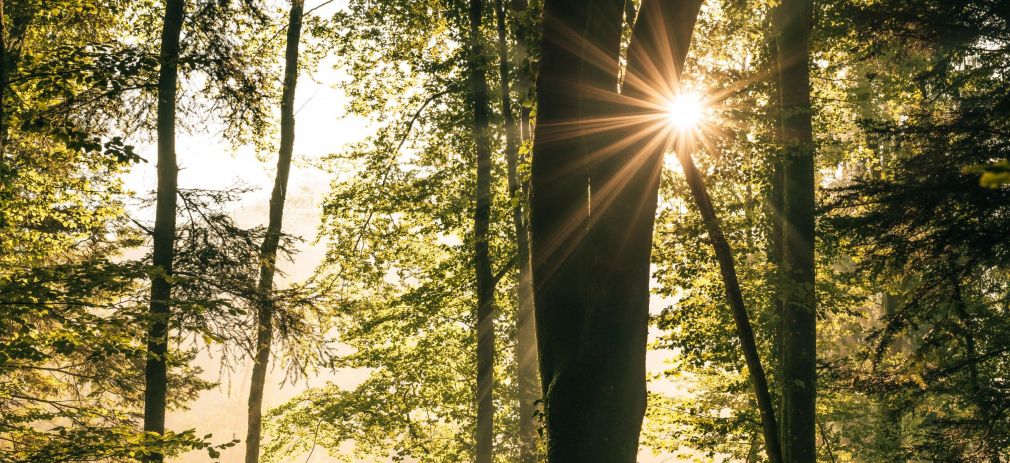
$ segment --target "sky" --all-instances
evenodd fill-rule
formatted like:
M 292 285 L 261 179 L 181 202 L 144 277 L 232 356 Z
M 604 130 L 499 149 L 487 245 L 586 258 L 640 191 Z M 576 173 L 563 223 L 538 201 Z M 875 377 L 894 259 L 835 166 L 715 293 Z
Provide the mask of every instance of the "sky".
M 330 185 L 330 175 L 312 166 L 313 162 L 367 136 L 373 131 L 366 120 L 345 114 L 347 100 L 338 85 L 347 75 L 325 63 L 310 74 L 301 72 L 296 93 L 296 130 L 294 160 L 290 175 L 283 227 L 284 232 L 303 238 L 294 262 L 280 264 L 285 275 L 279 283 L 302 280 L 311 275 L 323 256 L 323 246 L 315 243 L 320 218 L 321 202 Z M 180 188 L 220 189 L 240 185 L 253 188 L 253 192 L 234 205 L 233 214 L 241 226 L 265 225 L 276 162 L 276 154 L 260 160 L 251 149 L 234 149 L 221 142 L 220 136 L 212 130 L 178 134 L 177 141 Z M 195 429 L 198 436 L 213 432 L 215 444 L 245 437 L 247 397 L 251 370 L 251 360 L 231 371 L 222 372 L 214 354 L 203 353 L 198 360 L 205 379 L 221 382 L 219 387 L 206 391 L 187 409 L 168 412 L 166 427 L 174 430 Z M 278 405 L 311 387 L 324 385 L 329 381 L 350 389 L 363 380 L 367 372 L 353 370 L 321 373 L 295 384 L 280 385 L 284 378 L 282 369 L 272 369 L 268 375 L 264 401 L 264 411 Z M 156 152 L 153 144 L 138 147 L 141 156 L 152 162 L 138 164 L 125 178 L 126 187 L 138 193 L 146 193 L 156 189 Z M 304 455 L 292 455 L 282 463 L 320 463 L 336 461 L 322 449 L 318 449 L 308 458 Z M 204 463 L 210 461 L 204 451 L 187 453 L 168 461 L 172 463 Z M 649 372 L 660 371 L 671 353 L 650 351 L 648 361 Z M 640 463 L 670 463 L 683 461 L 671 455 L 656 455 L 646 452 L 640 456 Z M 223 452 L 221 462 L 228 463 L 243 461 L 244 447 L 242 443 Z M 678 393 L 684 386 L 663 381 L 649 386 L 658 392 Z M 650 306 L 656 313 L 671 302 L 654 296 Z M 318 14 L 329 15 L 345 1 L 337 1 L 318 10 Z M 306 12 L 326 1 L 322 0 L 307 0 Z

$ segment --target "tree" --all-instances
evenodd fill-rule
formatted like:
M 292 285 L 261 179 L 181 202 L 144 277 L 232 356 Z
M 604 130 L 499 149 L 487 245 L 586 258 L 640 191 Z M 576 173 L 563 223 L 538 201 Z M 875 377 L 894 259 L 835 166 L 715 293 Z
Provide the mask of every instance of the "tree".
M 781 432 L 783 461 L 800 463 L 816 461 L 816 435 L 815 412 L 816 384 L 816 305 L 814 291 L 814 218 L 815 196 L 814 171 L 814 146 L 811 117 L 809 65 L 810 59 L 810 34 L 813 11 L 811 2 L 804 0 L 784 0 L 777 11 L 775 20 L 782 130 L 781 134 L 784 150 L 782 164 L 782 249 L 781 253 L 784 282 L 782 291 L 780 382 L 782 390 L 781 417 Z
M 4 461 L 135 461 L 151 454 L 203 448 L 214 454 L 219 449 L 188 430 L 152 438 L 139 431 L 138 420 L 143 402 L 146 327 L 149 308 L 140 306 L 149 276 L 149 256 L 129 258 L 139 248 L 146 246 L 150 228 L 128 215 L 131 199 L 120 177 L 141 158 L 127 140 L 143 134 L 144 117 L 137 118 L 133 111 L 146 106 L 159 61 L 146 48 L 148 40 L 124 39 L 124 29 L 143 38 L 150 30 L 129 20 L 155 14 L 144 3 L 98 0 L 83 2 L 21 2 L 4 4 L 5 17 L 13 19 L 5 37 L 8 86 L 5 92 L 5 155 L 0 157 L 0 237 L 0 303 L 5 308 L 0 327 L 0 385 L 4 418 L 0 431 Z M 208 318 L 223 319 L 229 308 L 238 310 L 233 301 L 209 301 L 226 287 L 240 294 L 234 275 L 245 268 L 231 258 L 242 255 L 242 234 L 205 208 L 192 214 L 216 220 L 187 220 L 179 233 L 183 247 L 181 265 L 177 265 L 176 295 L 184 307 L 201 309 L 174 319 L 174 325 L 220 340 L 225 333 L 213 333 Z M 166 399 L 167 405 L 177 407 L 211 384 L 197 377 L 201 370 L 187 365 L 194 351 L 182 348 L 170 358 L 168 376 L 174 390 Z M 212 273 L 196 285 L 191 277 L 194 264 Z M 224 229 L 234 239 L 222 244 L 216 239 Z
M 167 0 L 164 16 L 159 66 L 157 122 L 158 152 L 158 177 L 156 219 L 153 234 L 153 270 L 151 282 L 150 317 L 147 338 L 148 355 L 145 368 L 144 431 L 164 435 L 167 398 L 168 355 L 170 306 L 172 269 L 176 231 L 176 206 L 178 169 L 175 151 L 176 97 L 181 32 L 185 5 L 183 0 Z M 160 452 L 153 452 L 144 461 L 161 462 L 164 457 Z
M 704 222 L 718 261 L 728 301 L 732 311 L 733 317 L 757 403 L 760 411 L 766 450 L 769 461 L 776 463 L 782 462 L 777 420 L 768 383 L 757 346 L 735 267 L 732 251 L 719 222 L 700 173 L 694 163 L 690 153 L 689 141 L 679 143 L 677 150 L 679 159 L 696 204 Z
M 492 463 L 494 458 L 493 405 L 495 344 L 494 339 L 494 305 L 495 281 L 492 273 L 489 252 L 488 234 L 491 211 L 491 167 L 489 91 L 486 78 L 484 49 L 481 25 L 483 12 L 483 0 L 470 0 L 469 11 L 469 30 L 468 71 L 473 114 L 473 130 L 475 146 L 477 171 L 474 217 L 474 260 L 477 297 L 477 386 L 476 390 L 477 412 L 476 438 L 477 442 L 475 462 L 480 463 Z
M 475 281 L 475 218 L 478 169 L 471 81 L 471 35 L 469 1 L 434 5 L 420 2 L 361 2 L 351 2 L 346 11 L 339 11 L 322 32 L 339 53 L 340 66 L 355 76 L 342 86 L 349 96 L 348 111 L 376 121 L 376 133 L 329 158 L 326 165 L 338 173 L 324 204 L 323 234 L 329 247 L 318 278 L 333 281 L 340 291 L 332 311 L 340 341 L 351 349 L 333 360 L 333 368 L 368 368 L 369 375 L 353 387 L 336 385 L 311 390 L 275 410 L 270 422 L 267 455 L 280 455 L 317 446 L 366 458 L 384 459 L 390 456 L 440 462 L 474 460 L 476 449 L 477 295 Z M 493 434 L 495 459 L 510 461 L 517 459 L 517 396 L 513 354 L 516 281 L 515 242 L 511 207 L 491 207 L 486 238 L 494 286 L 495 369 Z M 505 177 L 492 174 L 505 171 L 501 119 L 494 117 L 499 99 L 488 98 L 488 139 L 490 151 L 492 205 L 509 203 Z M 482 22 L 480 37 L 482 44 L 494 30 L 493 25 Z M 497 86 L 496 73 L 485 73 L 486 86 Z M 480 66 L 488 66 L 487 48 L 481 44 Z
M 829 190 L 827 230 L 843 251 L 858 258 L 852 278 L 882 285 L 895 297 L 881 311 L 880 320 L 863 333 L 868 345 L 861 357 L 871 360 L 872 370 L 832 361 L 831 376 L 855 385 L 852 389 L 873 391 L 895 416 L 900 436 L 891 455 L 908 460 L 919 458 L 953 461 L 995 461 L 1004 456 L 1008 440 L 1004 396 L 997 385 L 1004 365 L 997 359 L 1005 346 L 1005 310 L 1006 234 L 998 231 L 1005 227 L 1006 189 L 981 185 L 996 160 L 1005 158 L 1005 76 L 998 69 L 1006 58 L 1006 23 L 994 18 L 1005 17 L 1005 6 L 998 2 L 886 2 L 874 5 L 844 4 L 828 12 L 836 25 L 840 18 L 862 26 L 845 32 L 838 26 L 832 34 L 858 45 L 851 50 L 860 60 L 851 68 L 860 86 L 846 89 L 855 103 L 871 108 L 858 122 L 872 157 L 856 160 L 851 181 Z M 880 455 L 879 445 L 859 446 L 858 451 Z
M 263 394 L 273 339 L 275 311 L 274 278 L 281 235 L 283 215 L 290 169 L 294 146 L 295 124 L 294 104 L 298 73 L 299 44 L 301 35 L 304 0 L 292 0 L 287 27 L 283 91 L 281 99 L 281 138 L 274 184 L 270 200 L 269 218 L 265 237 L 260 248 L 259 280 L 257 286 L 257 325 L 254 351 L 255 355 L 248 402 L 248 425 L 246 441 L 246 463 L 255 463 L 259 462 Z
M 581 2 L 548 1 L 544 3 L 541 61 L 537 84 L 537 124 L 531 164 L 530 232 L 531 236 L 531 255 L 541 379 L 545 394 L 544 403 L 548 461 L 632 461 L 637 452 L 638 414 L 644 407 L 644 371 L 619 376 L 596 357 L 579 359 L 580 350 L 605 349 L 625 365 L 644 370 L 639 358 L 593 338 L 582 327 L 607 324 L 588 318 L 589 299 L 587 279 L 588 171 L 589 147 L 568 133 L 564 124 L 606 116 L 591 113 L 592 107 L 584 93 L 590 91 L 615 92 L 617 87 L 617 55 L 619 50 L 623 1 Z M 602 407 L 621 408 L 622 419 L 606 415 Z M 598 396 L 598 388 L 610 392 L 608 401 Z M 596 50 L 605 58 L 594 62 L 591 52 Z M 612 389 L 602 381 L 623 385 L 620 389 Z
M 618 97 L 618 62 L 625 3 L 617 1 L 573 2 L 545 2 L 543 42 L 538 86 L 538 119 L 531 174 L 531 249 L 542 382 L 546 388 L 545 412 L 548 440 L 548 461 L 634 461 L 638 451 L 639 434 L 646 405 L 645 358 L 648 317 L 650 255 L 663 148 L 667 142 L 656 98 L 670 95 L 670 83 L 659 67 L 681 69 L 701 2 L 644 3 L 628 50 L 629 64 L 624 102 Z
M 527 201 L 525 181 L 519 177 L 519 152 L 522 134 L 529 131 L 529 113 L 524 106 L 520 106 L 520 120 L 516 119 L 512 107 L 512 75 L 508 39 L 506 11 L 503 0 L 495 0 L 500 95 L 505 137 L 505 151 L 509 196 L 512 207 L 512 222 L 514 231 L 518 272 L 518 294 L 516 320 L 516 361 L 518 381 L 520 463 L 531 463 L 536 457 L 536 423 L 534 414 L 535 404 L 540 395 L 536 366 L 537 358 L 531 272 L 529 256 L 529 233 L 526 215 Z M 528 69 L 520 68 L 519 72 L 520 88 L 529 87 Z M 525 14 L 526 6 L 516 4 L 511 11 L 513 15 Z M 524 42 L 526 37 L 518 37 L 517 42 Z M 517 30 L 519 19 L 512 22 Z

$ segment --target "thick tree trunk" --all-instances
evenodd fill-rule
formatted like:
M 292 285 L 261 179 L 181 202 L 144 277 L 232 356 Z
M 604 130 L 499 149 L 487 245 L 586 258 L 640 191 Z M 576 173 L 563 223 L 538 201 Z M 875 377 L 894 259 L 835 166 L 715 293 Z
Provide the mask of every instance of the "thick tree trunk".
M 672 88 L 668 75 L 649 73 L 658 66 L 682 67 L 700 1 L 646 1 L 633 40 L 629 55 L 628 99 L 617 95 L 618 60 L 625 1 L 613 0 L 574 1 L 546 1 L 542 50 L 538 84 L 539 106 L 532 168 L 531 247 L 542 380 L 546 390 L 545 403 L 549 462 L 636 462 L 639 434 L 646 404 L 645 359 L 648 318 L 650 251 L 663 149 L 666 143 L 665 124 L 656 118 L 657 96 Z M 630 100 L 646 101 L 641 108 L 623 103 Z
M 815 399 L 816 395 L 816 319 L 814 285 L 815 274 L 814 251 L 814 210 L 815 206 L 814 155 L 811 116 L 809 72 L 809 42 L 812 19 L 812 4 L 810 0 L 783 0 L 775 19 L 781 105 L 782 139 L 785 151 L 783 162 L 783 232 L 782 262 L 785 280 L 782 291 L 783 307 L 781 319 L 781 353 L 782 387 L 781 436 L 784 461 L 791 463 L 813 463 L 816 459 Z
M 593 249 L 592 258 L 587 262 L 591 270 L 590 285 L 589 336 L 597 340 L 590 351 L 595 357 L 590 361 L 607 367 L 607 374 L 597 381 L 606 395 L 613 391 L 625 397 L 627 401 L 603 401 L 614 407 L 605 412 L 618 416 L 628 443 L 624 448 L 627 461 L 636 461 L 638 436 L 646 406 L 646 348 L 648 332 L 652 240 L 664 152 L 669 140 L 668 124 L 662 112 L 656 117 L 656 107 L 661 108 L 676 92 L 701 2 L 697 0 L 644 0 L 637 16 L 627 54 L 627 67 L 622 88 L 622 100 L 628 105 L 620 107 L 618 112 L 607 109 L 593 112 L 591 116 L 629 124 L 613 134 L 603 133 L 601 142 L 593 146 L 590 174 L 590 213 L 589 242 Z
M 293 152 L 295 129 L 294 105 L 298 73 L 298 60 L 303 11 L 303 0 L 291 0 L 286 42 L 284 77 L 281 104 L 281 138 L 274 185 L 271 196 L 267 230 L 260 251 L 260 272 L 257 290 L 258 303 L 256 348 L 248 402 L 248 425 L 246 443 L 246 463 L 258 463 L 262 428 L 262 413 L 264 386 L 270 358 L 273 338 L 273 318 L 274 314 L 273 283 L 282 225 L 288 180 Z
M 474 258 L 477 295 L 477 391 L 476 463 L 492 463 L 494 454 L 493 397 L 495 348 L 494 323 L 494 302 L 495 284 L 491 269 L 488 243 L 491 197 L 491 171 L 492 165 L 490 143 L 489 110 L 489 92 L 486 79 L 485 62 L 480 28 L 483 14 L 483 0 L 471 0 L 469 11 L 469 47 L 468 62 L 474 122 L 474 134 L 477 162 L 477 175 L 474 218 Z
M 770 463 L 783 463 L 773 401 L 757 347 L 737 276 L 732 251 L 722 231 L 721 226 L 705 187 L 703 178 L 695 165 L 688 149 L 678 149 L 677 153 L 695 202 L 703 219 L 717 257 L 725 287 L 727 298 L 731 308 L 741 346 L 760 413 L 766 452 Z
M 531 248 L 537 333 L 546 425 L 548 462 L 634 462 L 645 392 L 637 387 L 642 381 L 622 367 L 636 360 L 627 356 L 627 349 L 619 349 L 623 341 L 606 336 L 607 321 L 592 316 L 588 291 L 589 275 L 586 266 L 586 238 L 589 214 L 588 176 L 590 141 L 580 136 L 595 112 L 589 92 L 616 93 L 623 0 L 547 0 L 544 7 L 542 48 L 537 85 L 538 114 L 531 170 Z
M 496 0 L 497 43 L 502 111 L 506 133 L 506 154 L 508 187 L 512 204 L 512 215 L 518 262 L 518 299 L 516 319 L 517 329 L 516 357 L 518 386 L 520 463 L 531 463 L 535 461 L 536 425 L 534 413 L 539 394 L 539 385 L 536 373 L 536 344 L 533 314 L 532 285 L 529 255 L 529 240 L 524 211 L 525 198 L 521 186 L 518 171 L 518 146 L 520 142 L 522 128 L 515 118 L 512 107 L 510 62 L 507 43 L 506 12 L 503 0 Z
M 170 308 L 171 281 L 176 225 L 176 210 L 178 169 L 175 150 L 176 94 L 181 31 L 184 13 L 184 0 L 167 0 L 161 42 L 157 113 L 157 135 L 158 177 L 155 226 L 153 233 L 153 266 L 147 347 L 148 353 L 145 369 L 144 430 L 162 435 L 165 429 L 167 385 L 167 364 Z M 164 457 L 160 452 L 145 457 L 148 462 L 162 462 Z

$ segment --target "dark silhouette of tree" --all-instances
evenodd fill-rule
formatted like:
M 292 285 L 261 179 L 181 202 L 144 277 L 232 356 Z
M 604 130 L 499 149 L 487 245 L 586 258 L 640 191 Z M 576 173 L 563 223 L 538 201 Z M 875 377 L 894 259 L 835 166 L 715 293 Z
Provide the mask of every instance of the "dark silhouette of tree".
M 658 69 L 682 69 L 700 1 L 644 2 L 628 52 L 629 64 L 624 96 L 618 93 L 618 66 L 625 2 L 600 0 L 587 2 L 553 1 L 545 2 L 541 64 L 538 77 L 538 118 L 531 171 L 531 250 L 547 436 L 548 461 L 633 462 L 637 456 L 639 435 L 646 405 L 645 360 L 648 319 L 650 255 L 663 151 L 668 141 L 665 118 L 657 108 L 657 95 L 671 96 L 677 82 Z
M 492 463 L 494 459 L 494 407 L 493 403 L 495 344 L 494 321 L 494 298 L 496 282 L 491 269 L 491 259 L 489 253 L 489 233 L 491 210 L 491 170 L 493 163 L 491 158 L 489 90 L 487 82 L 485 48 L 481 29 L 484 6 L 483 0 L 470 0 L 469 9 L 468 79 L 473 116 L 473 135 L 475 144 L 477 175 L 476 182 L 474 218 L 474 265 L 477 294 L 477 381 L 476 394 L 477 414 L 476 437 L 476 463 Z
M 148 355 L 145 368 L 144 430 L 161 435 L 165 433 L 165 418 L 167 399 L 169 320 L 171 316 L 171 284 L 176 233 L 176 209 L 178 190 L 178 168 L 175 151 L 176 97 L 180 52 L 180 40 L 185 6 L 183 0 L 167 0 L 165 9 L 159 59 L 159 67 L 157 115 L 157 161 L 158 175 L 156 217 L 153 233 L 153 270 L 151 284 L 150 317 L 147 338 Z M 159 451 L 144 458 L 150 462 L 161 462 L 165 458 Z
M 782 160 L 781 187 L 782 209 L 781 268 L 784 282 L 780 292 L 782 307 L 780 336 L 781 432 L 783 460 L 792 463 L 813 463 L 816 459 L 815 399 L 816 395 L 816 305 L 814 291 L 814 211 L 815 207 L 814 146 L 811 117 L 809 64 L 810 60 L 810 35 L 813 18 L 813 6 L 809 0 L 784 0 L 776 12 L 774 20 L 776 35 L 781 123 L 781 142 L 784 148 Z
M 260 249 L 260 265 L 257 289 L 256 314 L 257 324 L 254 351 L 254 361 L 248 401 L 248 424 L 245 463 L 258 463 L 259 459 L 262 428 L 262 407 L 265 382 L 273 343 L 275 310 L 274 279 L 281 235 L 283 216 L 289 175 L 294 146 L 295 128 L 295 94 L 298 76 L 298 63 L 304 0 L 291 0 L 287 28 L 283 85 L 281 101 L 281 138 L 274 184 L 270 199 L 269 216 L 266 233 Z

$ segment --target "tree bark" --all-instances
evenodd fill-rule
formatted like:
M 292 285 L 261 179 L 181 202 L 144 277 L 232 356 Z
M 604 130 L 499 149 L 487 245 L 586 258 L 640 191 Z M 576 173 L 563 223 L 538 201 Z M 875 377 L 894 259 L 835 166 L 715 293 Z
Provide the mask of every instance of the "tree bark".
M 773 401 L 747 312 L 735 268 L 734 260 L 730 246 L 723 233 L 719 220 L 709 197 L 701 174 L 696 167 L 688 149 L 678 149 L 677 154 L 683 169 L 693 197 L 703 219 L 717 257 L 727 296 L 731 309 L 760 414 L 766 453 L 771 463 L 783 463 Z
M 665 124 L 657 120 L 655 96 L 671 88 L 665 77 L 650 73 L 661 59 L 678 70 L 682 65 L 700 1 L 646 1 L 630 48 L 626 99 L 617 94 L 618 59 L 625 2 L 617 0 L 566 1 L 558 0 L 545 3 L 542 57 L 537 86 L 539 101 L 532 169 L 531 249 L 542 382 L 546 388 L 545 405 L 549 462 L 636 462 L 639 435 L 646 404 L 645 359 L 648 318 L 650 252 L 662 155 L 666 142 Z M 646 100 L 645 108 L 624 103 Z
M 529 257 L 529 236 L 524 211 L 525 198 L 521 186 L 518 171 L 518 148 L 522 130 L 521 123 L 516 121 L 512 108 L 510 61 L 507 42 L 506 13 L 503 0 L 496 0 L 497 45 L 499 64 L 500 92 L 506 139 L 505 149 L 509 195 L 512 205 L 512 215 L 518 263 L 518 286 L 516 358 L 518 383 L 520 463 L 533 463 L 535 459 L 536 434 L 535 403 L 539 397 L 539 384 L 536 375 L 536 359 L 537 355 L 533 311 L 531 271 Z
M 592 272 L 590 282 L 589 336 L 597 340 L 592 349 L 592 362 L 608 366 L 606 375 L 596 381 L 604 388 L 603 398 L 614 391 L 628 398 L 626 402 L 602 400 L 613 407 L 606 413 L 618 415 L 623 429 L 628 432 L 627 461 L 636 461 L 638 436 L 646 407 L 646 348 L 648 333 L 652 239 L 664 153 L 669 139 L 668 125 L 663 111 L 656 117 L 656 107 L 665 108 L 666 101 L 676 93 L 701 1 L 697 0 L 644 0 L 637 16 L 627 54 L 627 67 L 621 93 L 623 103 L 617 112 L 606 109 L 591 113 L 593 117 L 627 124 L 616 135 L 603 133 L 591 156 L 594 161 L 590 169 L 590 218 L 589 239 L 594 253 L 588 264 Z
M 176 211 L 178 167 L 175 150 L 176 100 L 181 31 L 184 14 L 184 0 L 166 0 L 161 41 L 157 112 L 157 135 L 158 177 L 155 224 L 153 234 L 153 265 L 147 346 L 148 353 L 145 368 L 144 431 L 164 435 L 166 410 L 168 338 L 169 333 L 171 281 L 176 227 Z M 145 457 L 147 462 L 161 462 L 165 458 L 159 451 Z
M 816 320 L 814 242 L 814 211 L 815 207 L 814 152 L 811 116 L 809 72 L 809 51 L 812 20 L 812 2 L 808 0 L 783 0 L 775 19 L 781 108 L 782 139 L 785 151 L 783 161 L 783 235 L 782 260 L 784 279 L 781 336 L 782 401 L 781 432 L 783 460 L 790 463 L 813 463 L 816 459 L 815 401 L 816 397 Z
M 484 49 L 480 30 L 484 8 L 483 0 L 471 0 L 469 11 L 469 47 L 468 62 L 477 164 L 477 175 L 474 217 L 474 258 L 477 295 L 477 391 L 476 463 L 492 463 L 494 454 L 493 397 L 495 346 L 494 325 L 494 304 L 495 282 L 491 270 L 488 241 L 490 218 L 491 188 L 491 171 L 492 165 L 490 143 L 489 110 L 489 92 L 486 79 Z
M 275 307 L 273 297 L 274 279 L 278 250 L 281 234 L 288 179 L 293 152 L 295 133 L 294 103 L 298 74 L 298 61 L 304 0 L 291 0 L 286 42 L 284 76 L 281 104 L 281 137 L 274 185 L 271 195 L 267 230 L 260 249 L 260 271 L 257 289 L 257 329 L 256 348 L 248 401 L 248 425 L 246 443 L 246 463 L 258 463 L 259 459 L 262 428 L 262 410 L 265 381 L 269 363 L 273 338 L 273 322 Z
M 601 320 L 591 317 L 586 266 L 586 238 L 589 214 L 589 141 L 575 134 L 586 128 L 592 118 L 588 90 L 616 93 L 623 0 L 547 0 L 544 5 L 541 56 L 537 85 L 538 115 L 531 167 L 531 255 L 541 379 L 545 392 L 544 403 L 548 462 L 633 462 L 638 440 L 637 412 L 644 400 L 644 391 L 626 392 L 627 374 L 616 370 L 614 364 L 635 361 L 609 349 L 615 340 L 600 337 Z M 618 384 L 621 389 L 609 389 L 609 384 Z M 600 63 L 593 54 L 605 56 Z

